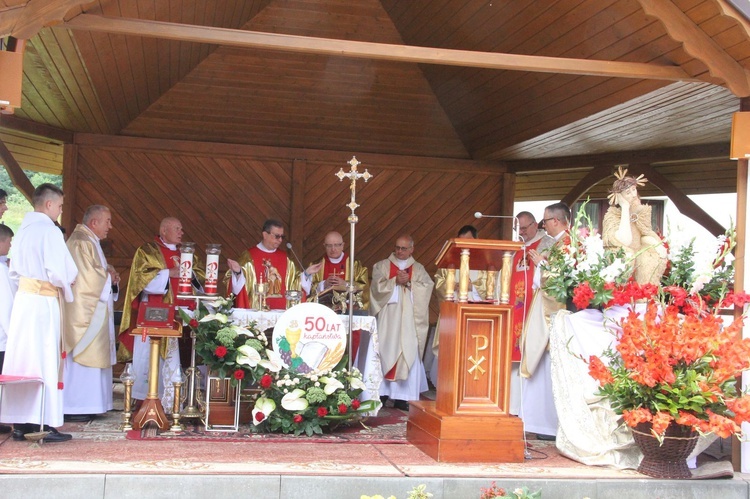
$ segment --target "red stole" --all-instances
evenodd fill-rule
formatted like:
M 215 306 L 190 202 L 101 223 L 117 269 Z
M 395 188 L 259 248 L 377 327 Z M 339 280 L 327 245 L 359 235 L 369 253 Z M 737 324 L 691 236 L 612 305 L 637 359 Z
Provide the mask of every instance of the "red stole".
M 330 275 L 334 274 L 337 275 L 343 279 L 347 279 L 348 269 L 348 258 L 344 253 L 343 257 L 339 263 L 335 263 L 331 262 L 327 255 L 324 257 L 324 261 L 323 280 L 327 279 Z
M 396 364 L 384 375 L 384 379 L 390 381 L 394 381 L 395 379 L 397 364 Z M 401 269 L 392 262 L 390 262 L 390 271 L 389 278 L 396 278 L 397 274 Z M 407 271 L 409 276 L 410 281 L 412 277 L 413 266 L 409 266 L 409 267 L 403 270 Z
M 138 315 L 138 311 L 141 301 L 141 292 L 136 296 L 131 304 L 131 323 L 129 328 L 118 336 L 120 341 L 132 354 L 133 351 L 134 337 L 130 335 L 130 331 L 135 327 Z M 156 236 L 155 241 L 162 254 L 167 269 L 179 267 L 180 261 L 180 251 L 176 249 L 172 250 L 165 245 L 159 236 Z M 176 293 L 179 277 L 169 278 L 168 290 L 171 290 L 174 305 L 185 306 L 192 310 L 196 307 L 194 300 L 176 299 Z M 159 295 L 149 295 L 147 300 L 157 302 L 164 302 L 166 293 Z
M 268 297 L 266 301 L 269 308 L 282 310 L 286 308 L 286 299 L 285 294 L 286 290 L 287 266 L 287 257 L 286 253 L 277 249 L 271 253 L 265 252 L 256 246 L 249 249 L 249 252 L 255 272 L 256 278 L 259 283 L 262 278 L 263 283 L 269 281 L 264 262 L 264 260 L 270 262 L 271 267 L 275 268 L 279 273 L 281 280 L 278 292 L 281 296 L 280 298 L 272 298 Z
M 523 259 L 524 255 L 524 251 L 519 251 L 514 255 L 511 280 L 512 325 L 513 343 L 513 347 L 511 360 L 516 362 L 521 360 L 520 341 L 525 319 L 524 312 L 524 305 L 525 303 L 527 315 L 531 305 L 532 289 L 535 267 L 534 263 L 526 253 L 526 260 Z M 530 250 L 538 248 L 542 238 L 526 246 L 526 252 Z

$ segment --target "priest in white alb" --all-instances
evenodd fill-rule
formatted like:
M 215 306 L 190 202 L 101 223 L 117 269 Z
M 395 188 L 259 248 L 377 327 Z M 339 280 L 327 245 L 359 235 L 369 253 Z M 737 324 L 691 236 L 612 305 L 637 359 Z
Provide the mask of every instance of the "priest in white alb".
M 112 226 L 110 209 L 101 205 L 93 205 L 85 211 L 81 224 L 77 225 L 66 244 L 79 270 L 77 282 L 73 289 L 74 301 L 65 305 L 63 337 L 68 354 L 65 363 L 65 383 L 64 412 L 66 421 L 87 422 L 95 416 L 113 409 L 112 366 L 116 363 L 115 342 L 115 332 L 113 318 L 113 302 L 116 298 L 112 288 L 119 286 L 119 276 L 107 262 L 100 243 L 107 235 Z
M 404 410 L 408 409 L 407 400 L 419 400 L 420 393 L 428 389 L 426 375 L 422 361 L 429 327 L 429 303 L 434 284 L 424 267 L 413 259 L 414 242 L 411 236 L 405 235 L 397 239 L 394 253 L 390 257 L 375 264 L 373 268 L 370 298 L 370 310 L 377 318 L 379 340 L 378 345 L 381 364 L 384 377 L 380 387 L 381 398 L 388 397 L 394 400 L 394 407 Z
M 34 211 L 26 214 L 15 238 L 10 268 L 10 278 L 18 282 L 8 333 L 8 339 L 3 374 L 43 378 L 44 384 L 44 416 L 45 430 L 51 432 L 43 438 L 46 443 L 69 441 L 73 436 L 59 432 L 54 428 L 63 424 L 63 362 L 66 353 L 62 347 L 61 324 L 61 300 L 73 301 L 72 287 L 79 272 L 67 248 L 61 231 L 53 222 L 62 214 L 63 190 L 51 184 L 42 184 L 35 189 L 32 199 Z M 4 423 L 14 423 L 13 440 L 24 440 L 25 434 L 39 430 L 42 391 L 32 385 L 5 386 L 0 413 Z

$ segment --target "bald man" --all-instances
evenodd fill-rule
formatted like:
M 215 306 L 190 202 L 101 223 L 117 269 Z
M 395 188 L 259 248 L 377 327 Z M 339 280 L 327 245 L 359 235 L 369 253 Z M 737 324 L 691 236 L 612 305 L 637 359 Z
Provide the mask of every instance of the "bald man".
M 322 303 L 329 304 L 336 310 L 336 308 L 330 299 L 326 300 L 318 300 L 319 294 L 322 299 L 325 294 L 332 295 L 334 290 L 339 292 L 346 291 L 346 286 L 349 281 L 350 264 L 349 257 L 344 251 L 344 243 L 342 235 L 334 230 L 325 235 L 324 244 L 325 256 L 318 262 L 309 266 L 303 273 L 300 280 L 301 286 L 308 296 L 308 301 L 318 301 Z M 369 288 L 368 269 L 355 259 L 354 264 L 354 285 L 360 291 L 355 308 L 367 310 L 369 303 Z
M 149 342 L 141 337 L 130 336 L 129 332 L 135 325 L 140 304 L 146 301 L 173 304 L 188 307 L 196 303 L 192 300 L 181 300 L 176 298 L 180 266 L 180 246 L 184 232 L 180 220 L 173 217 L 166 217 L 160 222 L 159 234 L 154 239 L 138 248 L 133 259 L 127 287 L 120 330 L 120 350 L 117 357 L 121 360 L 127 360 L 132 356 L 135 379 L 132 393 L 133 399 L 142 400 L 147 396 L 149 357 Z M 171 390 L 173 381 L 179 381 L 181 376 L 179 348 L 176 338 L 162 339 L 166 343 L 166 358 L 160 358 L 161 374 L 158 391 L 163 392 L 165 385 L 167 395 L 161 399 L 165 407 L 171 407 Z M 198 278 L 205 279 L 200 259 L 195 258 L 193 264 L 193 287 L 200 289 Z

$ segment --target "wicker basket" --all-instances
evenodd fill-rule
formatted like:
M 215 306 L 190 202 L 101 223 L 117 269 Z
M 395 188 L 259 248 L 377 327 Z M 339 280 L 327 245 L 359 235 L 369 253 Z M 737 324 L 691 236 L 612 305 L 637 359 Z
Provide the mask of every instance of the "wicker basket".
M 636 442 L 644 456 L 637 472 L 656 478 L 677 479 L 691 478 L 691 473 L 687 465 L 687 458 L 694 449 L 698 439 L 698 433 L 689 427 L 672 422 L 667 429 L 662 444 L 651 432 L 651 423 L 639 423 L 632 431 Z

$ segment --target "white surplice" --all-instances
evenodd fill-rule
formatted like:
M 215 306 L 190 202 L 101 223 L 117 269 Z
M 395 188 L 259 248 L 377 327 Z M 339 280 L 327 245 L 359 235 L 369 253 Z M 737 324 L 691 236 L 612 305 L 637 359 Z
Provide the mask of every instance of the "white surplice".
M 27 293 L 19 290 L 16 294 L 11 315 L 3 374 L 40 377 L 45 381 L 45 407 L 44 422 L 54 427 L 63 425 L 63 392 L 59 387 L 59 367 L 61 360 L 61 313 L 58 298 Z M 49 282 L 62 290 L 66 302 L 73 299 L 71 285 L 75 280 L 78 271 L 64 241 L 63 234 L 47 215 L 36 212 L 26 213 L 19 230 L 13 241 L 13 257 L 10 267 L 10 278 L 16 282 L 23 277 Z M 41 390 L 25 385 L 5 387 L 0 413 L 4 423 L 40 423 Z
M 81 365 L 73 360 L 73 355 L 68 355 L 65 360 L 64 377 L 65 381 L 64 396 L 64 414 L 102 414 L 113 409 L 113 401 L 112 368 L 98 368 Z M 112 365 L 116 364 L 116 343 L 115 336 L 113 302 L 118 298 L 112 291 L 111 277 L 109 275 L 101 291 L 100 301 L 107 304 L 108 314 L 108 325 L 110 341 L 110 357 Z M 102 267 L 107 268 L 107 260 L 102 250 L 99 238 L 88 229 L 88 235 L 97 251 Z
M 12 306 L 17 288 L 17 284 L 10 279 L 9 268 L 7 262 L 7 256 L 0 256 L 0 352 L 5 352 L 7 344 L 7 333 L 9 329 Z

